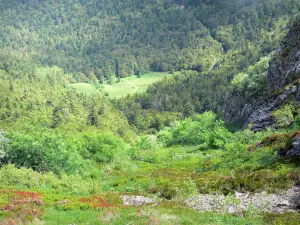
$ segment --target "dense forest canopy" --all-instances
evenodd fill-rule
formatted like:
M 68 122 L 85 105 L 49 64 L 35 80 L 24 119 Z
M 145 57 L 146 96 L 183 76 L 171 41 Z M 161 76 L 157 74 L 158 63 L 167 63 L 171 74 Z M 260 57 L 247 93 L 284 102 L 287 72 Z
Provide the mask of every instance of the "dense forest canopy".
M 258 0 L 192 1 L 157 0 L 137 1 L 128 0 L 122 1 L 114 0 L 110 1 L 102 0 L 80 1 L 76 0 L 64 1 L 13 0 L 0 2 L 0 35 L 1 61 L 0 68 L 5 69 L 10 68 L 12 74 L 25 73 L 31 73 L 34 67 L 32 64 L 40 64 L 46 66 L 58 66 L 64 69 L 66 73 L 72 73 L 75 80 L 79 81 L 94 80 L 118 76 L 122 77 L 134 74 L 141 74 L 151 70 L 158 71 L 171 71 L 183 69 L 189 69 L 199 71 L 209 71 L 216 67 L 224 54 L 231 50 L 237 50 L 245 51 L 250 45 L 262 47 L 261 52 L 269 53 L 273 48 L 273 42 L 277 37 L 277 22 L 285 16 L 297 14 L 300 1 L 295 0 L 275 1 L 271 0 L 263 1 Z M 281 23 L 283 30 L 286 23 Z

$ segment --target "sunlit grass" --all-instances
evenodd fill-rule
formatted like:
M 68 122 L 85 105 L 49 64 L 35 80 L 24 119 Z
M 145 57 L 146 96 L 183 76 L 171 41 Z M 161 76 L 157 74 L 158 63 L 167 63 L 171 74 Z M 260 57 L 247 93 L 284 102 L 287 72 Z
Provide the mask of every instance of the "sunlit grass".
M 165 72 L 150 72 L 143 75 L 139 78 L 136 76 L 130 76 L 125 78 L 121 78 L 119 82 L 115 81 L 111 84 L 104 84 L 103 87 L 104 92 L 108 93 L 110 98 L 118 98 L 123 97 L 129 94 L 139 93 L 143 93 L 147 90 L 148 86 L 156 82 L 165 78 L 166 77 L 170 77 L 173 75 Z
M 96 89 L 92 84 L 84 83 L 73 83 L 75 84 L 70 84 L 69 87 L 76 90 L 77 92 L 82 93 L 88 95 L 94 94 L 98 92 L 99 94 L 99 90 Z

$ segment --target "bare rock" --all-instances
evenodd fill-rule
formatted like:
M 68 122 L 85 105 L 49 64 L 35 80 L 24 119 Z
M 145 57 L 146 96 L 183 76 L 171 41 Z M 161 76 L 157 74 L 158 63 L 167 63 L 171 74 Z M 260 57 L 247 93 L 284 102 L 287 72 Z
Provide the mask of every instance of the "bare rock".
M 230 94 L 227 98 L 223 107 L 225 121 L 231 123 L 240 124 L 246 128 L 250 123 L 253 131 L 259 131 L 274 125 L 275 122 L 272 118 L 272 113 L 286 104 L 300 104 L 300 24 L 300 19 L 293 26 L 282 42 L 275 57 L 270 63 L 268 74 L 268 87 L 269 93 L 265 96 L 256 96 L 249 99 L 245 97 L 243 93 L 236 91 Z
M 155 200 L 154 199 L 142 196 L 121 196 L 121 200 L 123 201 L 124 205 L 131 206 L 137 206 L 146 205 L 150 204 L 155 205 L 157 204 Z
M 64 200 L 56 202 L 57 205 L 64 205 L 68 203 L 71 203 L 72 201 L 68 199 L 67 199 L 65 200 Z
M 198 210 L 202 212 L 210 212 L 233 213 L 240 213 L 246 210 L 251 207 L 259 211 L 278 213 L 291 212 L 295 212 L 299 206 L 300 192 L 300 187 L 298 186 L 292 188 L 287 191 L 280 194 L 270 194 L 265 192 L 252 194 L 246 193 L 241 193 L 237 192 L 231 196 L 202 194 L 188 199 L 185 202 L 186 205 L 194 209 Z

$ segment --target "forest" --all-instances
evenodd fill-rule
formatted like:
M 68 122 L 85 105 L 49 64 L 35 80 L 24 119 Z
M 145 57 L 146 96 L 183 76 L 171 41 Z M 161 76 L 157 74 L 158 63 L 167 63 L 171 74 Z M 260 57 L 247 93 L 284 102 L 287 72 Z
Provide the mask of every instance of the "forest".
M 300 57 L 300 0 L 129 0 L 50 0 L 0 0 L 0 225 L 39 224 L 146 224 L 150 225 L 199 224 L 275 224 L 299 225 L 300 217 L 300 93 Z

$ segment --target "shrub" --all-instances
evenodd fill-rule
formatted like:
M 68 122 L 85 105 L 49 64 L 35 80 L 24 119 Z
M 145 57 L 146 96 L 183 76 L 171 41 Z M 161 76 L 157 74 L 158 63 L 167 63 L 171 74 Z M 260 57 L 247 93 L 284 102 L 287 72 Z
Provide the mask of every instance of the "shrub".
M 138 142 L 137 141 L 136 147 L 139 149 L 144 150 L 148 150 L 154 148 L 156 144 L 155 142 L 156 142 L 155 138 L 152 134 L 152 136 L 142 136 Z
M 67 193 L 78 194 L 83 195 L 96 194 L 101 191 L 101 185 L 98 180 L 85 179 L 80 176 L 76 175 L 69 175 L 63 174 L 59 176 L 51 172 L 44 173 L 40 173 L 27 168 L 16 168 L 12 163 L 0 168 L 0 178 L 1 182 L 0 184 L 0 188 L 4 188 L 13 186 L 15 188 L 21 188 L 53 190 L 61 191 Z
M 91 163 L 89 163 L 79 154 L 80 146 L 73 142 L 69 141 L 65 137 L 50 133 L 25 134 L 21 133 L 12 133 L 8 135 L 11 141 L 6 150 L 5 161 L 15 164 L 18 167 L 24 167 L 31 168 L 38 171 L 51 171 L 58 173 L 65 172 L 69 174 L 74 174 L 87 175 L 92 169 Z
M 278 126 L 281 127 L 286 127 L 292 124 L 294 120 L 294 116 L 293 113 L 294 109 L 293 106 L 289 105 L 286 105 L 282 108 L 277 110 L 272 113 L 272 117 L 275 121 Z
M 186 180 L 188 181 L 183 181 L 182 185 L 178 188 L 177 189 L 177 193 L 176 197 L 178 201 L 184 202 L 188 197 L 193 197 L 197 195 L 198 194 L 198 190 L 197 186 L 193 180 Z
M 120 158 L 125 157 L 129 150 L 129 145 L 128 145 L 121 139 L 111 134 L 107 133 L 103 134 L 95 133 L 85 133 L 83 137 L 84 142 L 84 146 L 88 151 L 92 159 L 99 163 L 106 163 L 114 161 L 118 161 Z
M 211 112 L 207 112 L 200 115 L 196 115 L 194 119 L 189 118 L 175 123 L 169 128 L 167 128 L 160 132 L 158 136 L 159 140 L 168 146 L 179 144 L 188 145 L 200 145 L 204 148 L 208 148 L 215 149 L 224 147 L 227 139 L 231 136 L 227 129 L 224 127 L 224 123 L 221 121 L 216 119 L 216 115 Z

